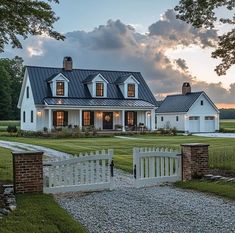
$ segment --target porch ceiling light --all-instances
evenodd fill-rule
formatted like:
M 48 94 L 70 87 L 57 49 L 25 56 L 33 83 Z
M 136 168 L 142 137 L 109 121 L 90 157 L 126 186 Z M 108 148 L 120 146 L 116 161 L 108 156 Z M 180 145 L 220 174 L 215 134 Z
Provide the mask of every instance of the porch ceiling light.
M 147 116 L 150 117 L 151 115 L 150 111 L 149 113 L 148 111 Z
M 37 111 L 37 116 L 41 117 L 42 116 L 42 112 L 41 111 Z
M 120 115 L 119 111 L 118 113 L 117 111 L 115 114 L 115 117 L 119 117 Z
M 102 117 L 102 112 L 97 112 L 97 117 L 100 118 Z

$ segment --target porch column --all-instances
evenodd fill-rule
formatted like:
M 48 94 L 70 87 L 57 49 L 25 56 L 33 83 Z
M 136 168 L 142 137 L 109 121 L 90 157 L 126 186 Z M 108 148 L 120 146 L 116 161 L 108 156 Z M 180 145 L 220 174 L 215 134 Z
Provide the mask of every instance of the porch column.
M 79 114 L 79 127 L 81 131 L 82 128 L 82 109 L 80 109 Z
M 122 131 L 125 132 L 125 110 L 122 110 Z
M 148 121 L 148 114 L 147 116 L 148 111 L 146 111 L 145 114 L 145 125 L 149 130 L 148 126 L 149 128 Z
M 52 126 L 52 109 L 48 109 L 48 131 L 51 132 Z
M 151 130 L 154 131 L 155 129 L 155 109 L 151 110 Z

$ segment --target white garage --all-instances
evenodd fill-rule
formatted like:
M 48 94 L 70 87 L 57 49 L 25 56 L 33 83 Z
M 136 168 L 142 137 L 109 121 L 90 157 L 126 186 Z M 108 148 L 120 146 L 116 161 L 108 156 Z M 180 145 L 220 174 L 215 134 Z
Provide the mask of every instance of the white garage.
M 216 122 L 215 121 L 215 117 L 213 116 L 205 116 L 205 120 L 204 125 L 205 129 L 204 132 L 215 132 L 215 126 Z
M 157 129 L 170 127 L 171 128 L 175 128 L 179 131 L 183 131 L 189 133 L 216 132 L 215 131 L 219 130 L 219 111 L 215 105 L 211 100 L 206 94 L 205 92 L 191 92 L 191 88 L 189 83 L 184 83 L 182 89 L 182 94 L 172 95 L 167 96 L 156 111 L 157 121 Z
M 200 117 L 198 116 L 190 116 L 189 119 L 189 129 L 188 131 L 193 133 L 196 132 L 200 132 Z

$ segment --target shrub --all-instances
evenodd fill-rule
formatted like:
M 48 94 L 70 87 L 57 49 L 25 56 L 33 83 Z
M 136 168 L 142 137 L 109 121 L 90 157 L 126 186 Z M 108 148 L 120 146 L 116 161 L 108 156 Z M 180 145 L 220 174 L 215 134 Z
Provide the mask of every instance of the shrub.
M 10 133 L 16 133 L 17 131 L 17 127 L 14 125 L 9 125 L 7 128 L 7 132 Z

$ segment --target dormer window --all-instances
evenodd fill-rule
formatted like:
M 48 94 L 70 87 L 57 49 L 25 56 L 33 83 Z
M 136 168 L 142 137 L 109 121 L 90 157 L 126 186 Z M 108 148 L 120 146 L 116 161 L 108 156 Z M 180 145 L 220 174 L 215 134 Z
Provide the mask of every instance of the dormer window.
M 56 82 L 56 95 L 59 96 L 64 96 L 64 82 L 58 81 L 60 82 Z
M 128 84 L 128 97 L 135 97 L 135 84 Z
M 104 95 L 104 83 L 98 82 L 100 83 L 96 83 L 96 96 L 99 97 L 103 97 Z

